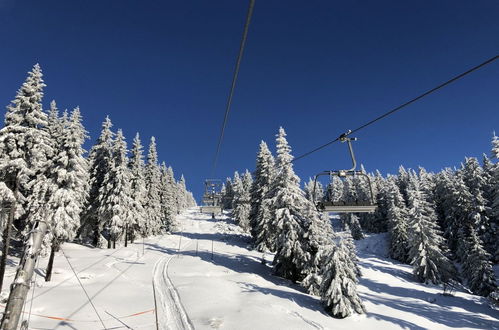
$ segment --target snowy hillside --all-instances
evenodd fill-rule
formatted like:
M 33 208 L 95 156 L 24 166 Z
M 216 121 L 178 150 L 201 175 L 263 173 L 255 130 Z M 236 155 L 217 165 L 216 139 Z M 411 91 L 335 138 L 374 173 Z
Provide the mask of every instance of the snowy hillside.
M 249 237 L 228 219 L 215 220 L 192 209 L 180 216 L 178 220 L 182 225 L 182 231 L 174 235 L 159 236 L 115 249 L 98 249 L 72 244 L 64 245 L 64 251 L 91 299 L 99 315 L 94 311 L 61 252 L 57 254 L 52 282 L 45 283 L 42 277 L 47 260 L 40 260 L 34 292 L 30 292 L 24 315 L 26 320 L 32 303 L 32 312 L 29 329 L 155 329 L 155 295 L 158 312 L 158 321 L 161 329 L 352 329 L 431 329 L 464 328 L 492 329 L 499 328 L 499 312 L 487 306 L 484 298 L 459 292 L 453 297 L 443 296 L 441 288 L 414 283 L 410 266 L 399 264 L 385 257 L 384 235 L 372 235 L 358 242 L 360 263 L 363 275 L 360 281 L 359 291 L 368 311 L 366 315 L 335 319 L 326 314 L 318 298 L 308 295 L 297 285 L 272 275 L 270 265 L 271 255 L 266 256 L 267 266 L 261 262 L 262 254 L 248 249 Z M 153 283 L 156 291 L 154 296 Z

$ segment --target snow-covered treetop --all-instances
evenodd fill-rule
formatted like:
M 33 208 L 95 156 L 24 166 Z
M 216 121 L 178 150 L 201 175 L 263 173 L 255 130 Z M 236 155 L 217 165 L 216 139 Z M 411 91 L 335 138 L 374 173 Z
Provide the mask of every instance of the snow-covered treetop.
M 144 164 L 143 155 L 143 146 L 142 146 L 140 138 L 139 133 L 135 133 L 137 134 L 133 140 L 133 146 L 131 151 L 132 157 L 131 156 L 129 167 L 135 171 L 141 171 L 138 169 L 141 169 Z
M 115 142 L 113 147 L 114 159 L 114 165 L 117 166 L 126 166 L 128 161 L 127 156 L 127 147 L 123 133 L 121 129 L 118 129 L 115 139 Z
M 26 80 L 18 91 L 15 98 L 7 108 L 7 112 L 5 116 L 5 126 L 20 126 L 34 128 L 38 128 L 46 126 L 47 122 L 47 116 L 42 108 L 43 88 L 46 86 L 43 81 L 42 77 L 43 75 L 39 64 L 35 64 L 32 71 L 28 72 L 28 76 Z
M 495 135 L 495 132 L 492 141 L 492 154 L 495 159 L 499 160 L 499 137 Z
M 153 136 L 152 136 L 150 141 L 148 154 L 147 157 L 147 163 L 150 164 L 157 164 L 158 160 L 157 152 L 156 147 L 155 137 Z

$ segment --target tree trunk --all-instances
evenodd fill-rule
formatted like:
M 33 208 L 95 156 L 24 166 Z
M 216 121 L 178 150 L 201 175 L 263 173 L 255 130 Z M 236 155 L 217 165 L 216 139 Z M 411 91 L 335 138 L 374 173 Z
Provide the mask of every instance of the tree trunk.
M 125 241 L 124 246 L 127 247 L 128 235 L 128 224 L 126 224 L 125 227 Z
M 52 271 L 53 267 L 53 263 L 55 255 L 55 253 L 58 249 L 58 245 L 55 241 L 52 243 L 51 250 L 51 251 L 47 267 L 46 272 L 45 281 L 48 282 L 51 280 Z
M 94 229 L 94 233 L 93 242 L 92 241 L 93 246 L 98 247 L 99 243 L 99 238 L 100 234 L 99 231 L 99 227 L 97 223 Z

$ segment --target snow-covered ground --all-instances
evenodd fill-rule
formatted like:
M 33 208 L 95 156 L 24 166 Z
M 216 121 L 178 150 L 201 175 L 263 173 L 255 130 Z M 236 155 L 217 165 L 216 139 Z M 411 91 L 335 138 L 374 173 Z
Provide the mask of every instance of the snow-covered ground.
M 297 285 L 272 275 L 269 264 L 273 256 L 266 255 L 267 265 L 262 263 L 262 254 L 248 249 L 249 237 L 226 218 L 215 220 L 192 209 L 178 218 L 183 230 L 177 234 L 151 238 L 116 250 L 96 249 L 74 244 L 64 244 L 64 250 L 99 314 L 94 311 L 63 255 L 59 252 L 55 261 L 55 271 L 51 282 L 45 283 L 42 276 L 47 259 L 40 260 L 33 300 L 30 292 L 25 311 L 25 320 L 32 302 L 31 329 L 103 329 L 102 322 L 107 329 L 155 329 L 156 316 L 153 311 L 156 303 L 159 312 L 157 318 L 161 329 L 257 329 L 436 329 L 459 328 L 499 329 L 499 312 L 488 307 L 483 298 L 460 292 L 451 297 L 441 295 L 442 290 L 438 287 L 422 285 L 413 281 L 410 266 L 399 264 L 387 258 L 383 234 L 370 236 L 358 243 L 359 257 L 363 274 L 359 289 L 368 311 L 366 315 L 355 316 L 340 320 L 332 318 L 324 312 L 318 298 L 308 295 Z

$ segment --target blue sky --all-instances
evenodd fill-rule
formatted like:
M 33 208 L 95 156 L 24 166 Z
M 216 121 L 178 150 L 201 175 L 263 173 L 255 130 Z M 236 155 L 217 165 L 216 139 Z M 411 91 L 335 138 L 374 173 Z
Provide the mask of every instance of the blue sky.
M 499 1 L 299 1 L 257 0 L 216 176 L 223 178 L 238 170 L 253 169 L 259 140 L 264 139 L 274 149 L 274 137 L 279 126 L 285 127 L 294 154 L 298 155 L 326 142 L 463 71 L 499 53 Z M 151 135 L 156 135 L 160 159 L 173 166 L 177 176 L 184 172 L 190 189 L 199 197 L 204 179 L 209 176 L 248 3 L 234 0 L 193 1 L 35 1 L 0 0 L 0 104 L 8 104 L 34 63 L 39 62 L 46 76 L 45 107 L 54 98 L 61 108 L 81 107 L 85 126 L 95 141 L 104 117 L 109 114 L 116 128 L 122 128 L 129 142 L 138 130 L 146 145 Z M 359 160 L 370 170 L 378 169 L 385 173 L 394 173 L 400 164 L 409 167 L 423 166 L 435 171 L 447 166 L 458 166 L 465 156 L 477 156 L 489 151 L 492 132 L 499 129 L 499 61 L 359 133 L 355 148 Z M 296 173 L 304 180 L 322 170 L 343 168 L 349 165 L 345 146 L 336 144 L 295 163 Z

